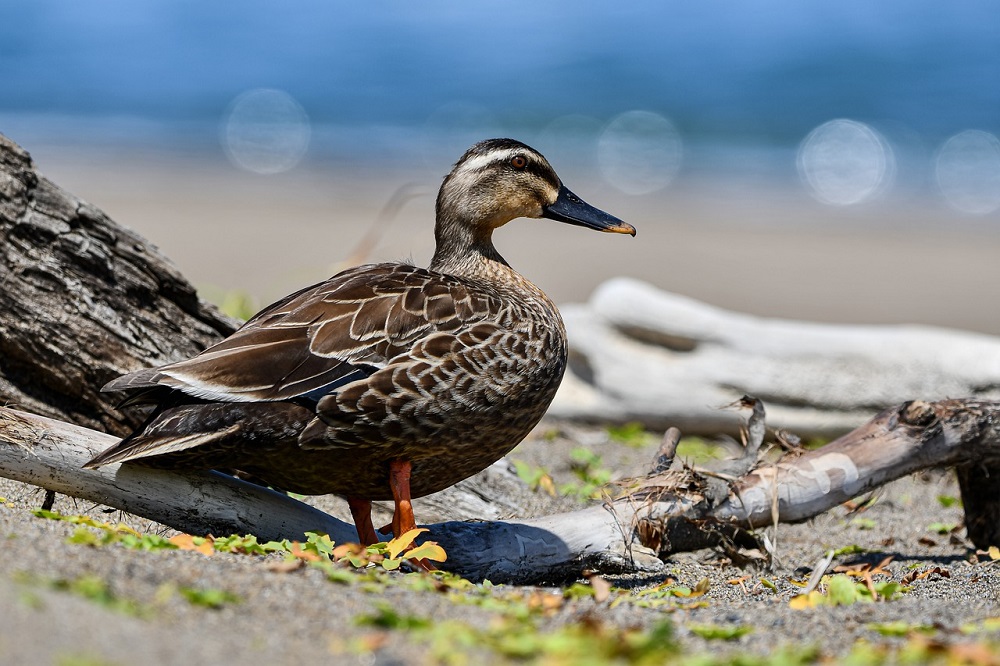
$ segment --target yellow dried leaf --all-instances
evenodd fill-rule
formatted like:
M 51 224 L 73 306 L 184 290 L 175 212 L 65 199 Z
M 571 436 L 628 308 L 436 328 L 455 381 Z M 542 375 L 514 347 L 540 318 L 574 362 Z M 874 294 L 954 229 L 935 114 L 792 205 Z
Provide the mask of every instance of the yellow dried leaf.
M 711 582 L 706 576 L 697 583 L 689 596 L 692 597 L 696 597 L 701 596 L 707 593 L 710 588 Z
M 813 591 L 806 595 L 801 594 L 793 597 L 789 602 L 789 607 L 795 610 L 801 610 L 813 608 L 823 603 L 823 595 L 817 591 Z
M 333 559 L 338 560 L 348 556 L 352 556 L 360 555 L 365 550 L 364 547 L 356 543 L 346 543 L 335 547 L 332 552 Z
M 538 479 L 538 487 L 551 496 L 554 497 L 558 494 L 553 479 L 549 474 L 545 473 Z
M 168 541 L 179 549 L 184 550 L 195 551 L 208 556 L 215 554 L 214 541 L 210 538 L 198 537 L 188 534 L 180 534 L 172 536 Z
M 117 526 L 115 526 L 114 530 L 120 533 L 126 534 L 130 534 L 137 537 L 142 537 L 141 533 L 135 529 L 121 522 L 119 522 Z M 97 527 L 100 525 L 91 525 Z M 107 525 L 106 523 L 103 525 Z
M 987 551 L 988 555 L 992 561 L 1000 560 L 1000 547 L 996 546 L 990 546 Z
M 417 559 L 428 560 L 438 562 L 443 562 L 447 560 L 447 555 L 445 551 L 441 546 L 434 542 L 426 542 L 406 552 L 407 559 Z
M 413 542 L 418 535 L 429 530 L 422 528 L 416 528 L 405 533 L 389 541 L 386 547 L 386 551 L 389 557 L 393 559 L 397 558 L 399 554 L 406 550 Z

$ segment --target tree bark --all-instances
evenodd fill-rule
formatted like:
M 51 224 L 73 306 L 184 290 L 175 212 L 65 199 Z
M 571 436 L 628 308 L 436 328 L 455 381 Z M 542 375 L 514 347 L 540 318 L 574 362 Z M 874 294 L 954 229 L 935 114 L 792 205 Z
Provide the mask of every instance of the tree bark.
M 992 465 L 987 461 L 977 461 L 970 464 L 959 466 L 956 470 L 966 515 L 965 523 L 969 539 L 980 548 L 984 549 L 991 545 L 1000 545 L 1000 466 L 994 460 Z
M 470 578 L 514 583 L 553 582 L 578 576 L 585 567 L 605 571 L 658 571 L 664 567 L 662 559 L 673 553 L 746 540 L 745 530 L 777 522 L 801 522 L 892 480 L 930 466 L 955 466 L 1000 472 L 1000 403 L 969 400 L 948 400 L 935 403 L 909 402 L 884 411 L 865 425 L 818 450 L 788 455 L 776 463 L 760 464 L 733 482 L 725 494 L 715 499 L 705 478 L 693 470 L 661 469 L 659 454 L 648 477 L 619 483 L 622 493 L 604 502 L 575 511 L 522 521 L 448 522 L 431 525 L 428 537 L 444 546 L 449 558 L 443 566 Z M 353 527 L 293 499 L 219 474 L 185 474 L 126 465 L 84 471 L 80 465 L 109 442 L 108 435 L 9 409 L 0 409 L 0 472 L 5 476 L 135 513 L 192 534 L 254 533 L 261 539 L 301 539 L 305 530 L 325 531 L 337 542 L 356 540 Z M 980 497 L 981 487 L 962 485 L 967 524 L 986 527 L 970 529 L 970 538 L 980 549 L 996 544 L 995 495 Z
M 197 297 L 195 290 L 157 249 L 135 233 L 114 223 L 101 211 L 65 192 L 37 172 L 28 153 L 0 134 L 0 286 L 0 403 L 118 434 L 124 434 L 136 423 L 137 415 L 117 412 L 114 397 L 99 393 L 102 384 L 127 372 L 188 357 L 233 331 L 236 323 Z

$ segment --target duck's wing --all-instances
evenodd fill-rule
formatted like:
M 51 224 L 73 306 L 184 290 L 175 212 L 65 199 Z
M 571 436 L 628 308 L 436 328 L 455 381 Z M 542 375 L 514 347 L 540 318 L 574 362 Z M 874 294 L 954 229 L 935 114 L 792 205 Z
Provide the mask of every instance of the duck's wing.
M 475 322 L 493 317 L 501 308 L 499 298 L 480 289 L 470 289 L 460 279 L 404 264 L 378 264 L 349 269 L 324 282 L 299 291 L 263 310 L 228 338 L 188 360 L 132 373 L 110 382 L 103 390 L 137 393 L 170 388 L 196 398 L 227 402 L 275 401 L 302 398 L 317 400 L 344 385 L 369 376 L 396 356 L 409 350 L 417 341 L 435 333 L 455 333 Z

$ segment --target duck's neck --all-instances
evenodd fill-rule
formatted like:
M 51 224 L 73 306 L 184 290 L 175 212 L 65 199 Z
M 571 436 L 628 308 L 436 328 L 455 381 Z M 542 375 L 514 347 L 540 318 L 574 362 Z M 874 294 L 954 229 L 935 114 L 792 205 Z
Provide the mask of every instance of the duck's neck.
M 438 199 L 437 218 L 435 229 L 436 250 L 429 267 L 429 269 L 459 276 L 489 278 L 510 273 L 514 271 L 496 249 L 492 241 L 492 227 L 487 224 L 480 224 L 463 216 L 462 211 Z

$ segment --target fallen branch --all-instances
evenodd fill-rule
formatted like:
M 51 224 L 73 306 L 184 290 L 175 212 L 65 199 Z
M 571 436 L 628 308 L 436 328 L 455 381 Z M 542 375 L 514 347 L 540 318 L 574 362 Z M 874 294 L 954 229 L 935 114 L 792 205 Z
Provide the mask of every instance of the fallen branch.
M 549 416 L 606 423 L 638 421 L 651 428 L 680 427 L 687 435 L 735 433 L 741 423 L 734 413 L 717 408 L 750 394 L 767 402 L 770 425 L 804 436 L 835 437 L 863 424 L 874 413 L 915 396 L 932 401 L 958 395 L 987 400 L 1000 399 L 1000 337 L 927 326 L 823 324 L 752 316 L 715 307 L 627 278 L 615 278 L 600 285 L 587 304 L 561 307 L 571 346 L 570 370 L 550 410 Z
M 971 400 L 947 400 L 934 403 L 910 402 L 884 411 L 867 424 L 820 449 L 759 466 L 735 481 L 728 496 L 715 503 L 706 495 L 704 480 L 688 469 L 657 469 L 648 477 L 634 481 L 622 496 L 576 511 L 517 522 L 449 522 L 430 525 L 429 537 L 444 546 L 450 558 L 444 566 L 469 578 L 518 583 L 560 580 L 578 575 L 586 568 L 608 571 L 660 570 L 667 555 L 740 539 L 742 531 L 771 523 L 776 501 L 777 519 L 785 523 L 805 520 L 890 481 L 930 466 L 954 466 L 1000 479 L 1000 403 Z M 353 527 L 294 499 L 218 474 L 185 474 L 125 466 L 109 466 L 96 471 L 80 469 L 84 461 L 112 440 L 109 436 L 72 425 L 0 408 L 0 471 L 4 476 L 135 513 L 189 533 L 253 533 L 262 539 L 299 538 L 305 530 L 322 530 L 339 542 L 355 540 Z M 970 538 L 980 548 L 1000 542 L 1000 497 L 975 495 L 979 486 L 962 486 Z

